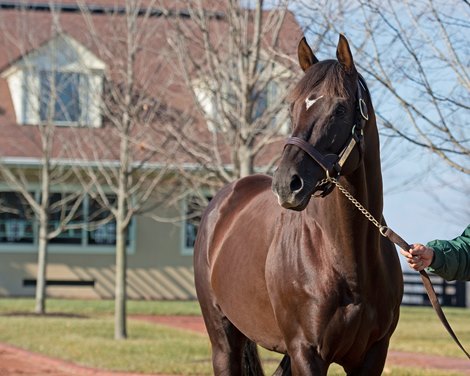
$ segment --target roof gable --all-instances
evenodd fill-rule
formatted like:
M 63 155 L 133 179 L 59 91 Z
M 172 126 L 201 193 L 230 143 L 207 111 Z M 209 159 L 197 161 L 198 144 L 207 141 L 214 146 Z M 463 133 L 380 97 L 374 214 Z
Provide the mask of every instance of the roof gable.
M 19 70 L 50 70 L 73 71 L 101 71 L 105 69 L 105 63 L 101 60 L 89 50 L 73 38 L 64 33 L 60 33 L 36 49 L 27 53 L 16 60 L 0 73 L 3 78 L 7 78 Z

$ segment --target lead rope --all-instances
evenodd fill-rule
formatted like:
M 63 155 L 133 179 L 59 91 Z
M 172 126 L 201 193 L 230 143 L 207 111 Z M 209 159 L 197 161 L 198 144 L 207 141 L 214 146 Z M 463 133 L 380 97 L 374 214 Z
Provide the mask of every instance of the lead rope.
M 410 245 L 391 229 L 386 226 L 380 224 L 375 218 L 359 201 L 355 199 L 349 191 L 339 183 L 337 179 L 329 176 L 327 172 L 327 178 L 323 179 L 319 184 L 333 183 L 360 211 L 371 223 L 378 228 L 381 235 L 389 239 L 401 248 L 409 250 L 411 249 Z M 453 340 L 470 360 L 470 355 L 462 345 L 449 323 L 443 311 L 436 294 L 429 276 L 425 270 L 418 271 L 419 272 L 428 296 L 433 307 L 440 320 Z

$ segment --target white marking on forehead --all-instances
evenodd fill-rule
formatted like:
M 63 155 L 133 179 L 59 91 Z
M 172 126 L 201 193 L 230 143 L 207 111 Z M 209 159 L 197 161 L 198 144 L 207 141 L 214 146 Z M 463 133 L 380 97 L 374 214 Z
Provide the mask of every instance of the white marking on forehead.
M 309 110 L 310 107 L 320 99 L 324 97 L 324 95 L 321 95 L 321 96 L 315 99 L 309 99 L 308 96 L 305 100 L 306 108 L 306 110 Z

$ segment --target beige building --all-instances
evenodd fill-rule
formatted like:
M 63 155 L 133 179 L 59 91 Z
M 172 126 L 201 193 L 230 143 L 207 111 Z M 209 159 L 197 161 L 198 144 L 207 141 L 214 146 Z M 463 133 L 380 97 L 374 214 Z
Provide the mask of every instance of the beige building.
M 24 173 L 28 192 L 40 201 L 40 180 L 38 176 L 43 162 L 37 125 L 48 120 L 54 122 L 56 142 L 51 153 L 56 164 L 66 169 L 78 165 L 92 165 L 96 153 L 110 164 L 114 163 L 112 156 L 115 148 L 107 156 L 89 144 L 79 153 L 69 148 L 61 149 L 64 140 L 83 139 L 85 132 L 97 140 L 113 140 L 109 125 L 109 116 L 101 111 L 104 92 L 114 83 L 104 80 L 111 63 L 104 58 L 90 36 L 86 35 L 87 21 L 74 1 L 64 1 L 51 6 L 51 2 L 30 1 L 22 2 L 0 2 L 0 163 L 6 168 Z M 169 223 L 157 222 L 143 215 L 135 215 L 129 225 L 127 248 L 128 259 L 127 292 L 130 299 L 194 299 L 192 256 L 196 227 L 188 222 Z M 98 225 L 84 225 L 66 229 L 58 236 L 50 240 L 47 267 L 47 294 L 51 297 L 73 297 L 110 299 L 114 297 L 115 246 L 116 242 L 115 222 L 111 221 Z M 36 282 L 38 245 L 38 224 L 21 195 L 0 173 L 0 296 L 34 296 Z M 112 37 L 110 29 L 113 25 L 105 22 L 105 14 L 111 14 L 115 21 L 124 8 L 115 7 L 120 1 L 96 0 L 88 12 L 89 20 L 93 20 L 98 31 Z M 150 20 L 160 25 L 152 29 L 152 49 L 157 50 L 166 43 L 170 23 L 156 11 Z M 85 195 L 77 212 L 77 222 L 88 223 L 88 219 L 98 210 L 98 203 L 89 195 Z M 65 183 L 51 187 L 51 203 L 58 202 L 65 194 L 80 189 L 77 180 L 70 177 Z M 183 217 L 188 210 L 187 198 L 170 208 L 158 209 L 155 213 L 162 217 Z M 188 107 L 187 95 L 178 95 L 182 83 L 172 82 L 177 93 L 164 105 L 173 107 L 176 113 Z M 166 78 L 173 67 L 157 68 L 159 61 L 147 60 L 137 64 L 151 69 Z M 290 21 L 289 45 L 296 46 L 300 33 L 293 17 L 289 13 Z M 179 163 L 197 172 L 197 165 L 183 158 Z M 51 227 L 58 225 L 59 213 L 52 213 L 50 219 Z M 56 99 L 52 99 L 53 115 L 50 119 L 51 101 L 54 90 L 60 86 L 61 90 Z M 174 12 L 173 17 L 188 17 L 183 8 Z M 106 217 L 110 212 L 103 209 L 98 215 L 98 219 Z M 202 123 L 201 137 L 211 131 Z M 211 22 L 218 22 L 222 13 L 215 13 Z M 136 148 L 149 148 L 143 140 Z M 154 166 L 166 161 L 151 160 Z M 160 97 L 157 91 L 148 95 Z M 50 32 L 53 26 L 57 28 L 55 33 Z M 118 75 L 112 71 L 110 77 Z
M 192 249 L 185 246 L 185 237 L 184 226 L 180 224 L 162 224 L 141 216 L 134 218 L 129 232 L 130 238 L 128 248 L 128 296 L 132 299 L 195 299 L 192 268 Z M 73 230 L 74 233 L 52 241 L 49 247 L 47 275 L 49 297 L 114 298 L 114 245 L 115 241 L 112 224 L 92 238 L 87 230 Z M 36 275 L 37 255 L 37 242 L 33 223 L 20 219 L 7 218 L 0 221 L 0 296 L 34 296 Z M 8 190 L 3 190 L 2 195 L 8 194 Z

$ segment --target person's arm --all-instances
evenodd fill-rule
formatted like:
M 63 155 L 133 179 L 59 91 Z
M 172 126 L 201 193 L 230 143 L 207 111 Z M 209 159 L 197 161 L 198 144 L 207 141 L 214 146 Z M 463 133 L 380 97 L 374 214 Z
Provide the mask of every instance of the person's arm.
M 447 280 L 470 280 L 470 224 L 462 234 L 462 235 L 452 240 L 435 240 L 428 243 L 427 246 L 433 248 L 435 256 L 433 262 L 430 266 L 429 270 Z
M 470 224 L 462 235 L 452 240 L 435 240 L 430 242 L 425 245 L 419 244 L 413 244 L 410 251 L 400 250 L 401 254 L 405 257 L 410 267 L 415 270 L 419 271 L 428 268 L 429 271 L 438 275 L 447 280 L 470 280 Z

